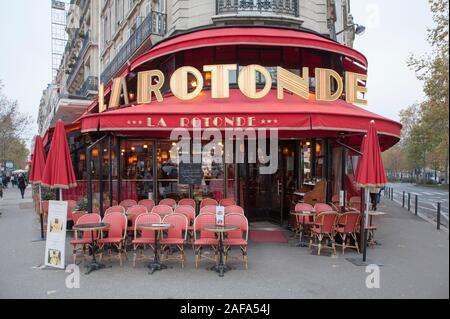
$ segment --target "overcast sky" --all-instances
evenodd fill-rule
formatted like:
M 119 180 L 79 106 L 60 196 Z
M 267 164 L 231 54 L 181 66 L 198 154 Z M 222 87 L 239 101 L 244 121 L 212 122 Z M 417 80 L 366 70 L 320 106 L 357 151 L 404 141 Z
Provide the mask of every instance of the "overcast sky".
M 426 29 L 433 25 L 428 0 L 351 0 L 351 9 L 355 22 L 366 26 L 366 32 L 356 38 L 355 48 L 367 56 L 369 63 L 369 104 L 368 109 L 377 113 L 393 119 L 398 119 L 398 112 L 403 108 L 415 102 L 423 99 L 422 85 L 408 68 L 406 62 L 411 52 L 419 55 L 429 52 Z M 0 0 L 0 79 L 4 85 L 3 91 L 9 98 L 18 100 L 20 110 L 33 116 L 33 127 L 28 131 L 37 132 L 36 118 L 42 91 L 51 80 L 51 37 L 50 0 Z

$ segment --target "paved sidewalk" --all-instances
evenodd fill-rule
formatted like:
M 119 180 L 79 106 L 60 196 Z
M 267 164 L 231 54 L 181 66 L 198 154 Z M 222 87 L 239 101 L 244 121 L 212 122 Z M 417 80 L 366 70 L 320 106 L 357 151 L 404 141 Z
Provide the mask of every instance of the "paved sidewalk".
M 17 189 L 8 188 L 0 204 L 0 210 L 3 214 L 0 218 L 0 298 L 238 298 L 406 298 L 449 298 L 449 237 L 447 232 L 436 230 L 432 225 L 412 215 L 394 203 L 383 197 L 378 210 L 388 212 L 386 216 L 373 218 L 379 230 L 375 236 L 383 245 L 368 249 L 368 258 L 374 262 L 383 265 L 380 269 L 381 288 L 367 289 L 365 267 L 358 267 L 347 261 L 345 257 L 359 257 L 350 248 L 343 257 L 339 250 L 337 258 L 312 255 L 308 249 L 295 247 L 293 239 L 289 244 L 279 244 L 249 243 L 249 270 L 244 270 L 241 264 L 235 264 L 237 269 L 227 273 L 220 279 L 217 274 L 204 269 L 211 264 L 203 263 L 199 269 L 195 269 L 192 251 L 187 247 L 187 264 L 184 269 L 174 263 L 173 268 L 150 275 L 142 262 L 136 268 L 132 268 L 132 253 L 122 269 L 116 261 L 109 263 L 112 267 L 84 276 L 84 268 L 81 264 L 80 289 L 67 289 L 65 283 L 68 274 L 61 270 L 43 270 L 35 267 L 43 263 L 45 242 L 31 242 L 39 236 L 39 222 L 32 209 L 30 187 L 26 192 L 26 198 L 21 200 Z M 67 244 L 66 253 L 66 264 L 71 262 L 71 249 Z

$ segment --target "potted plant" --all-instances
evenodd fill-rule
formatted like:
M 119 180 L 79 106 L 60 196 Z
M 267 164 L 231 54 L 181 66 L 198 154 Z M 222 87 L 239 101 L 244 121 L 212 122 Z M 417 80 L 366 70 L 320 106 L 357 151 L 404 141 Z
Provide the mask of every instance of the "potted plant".
M 80 198 L 77 202 L 77 211 L 88 211 L 88 199 L 86 198 Z

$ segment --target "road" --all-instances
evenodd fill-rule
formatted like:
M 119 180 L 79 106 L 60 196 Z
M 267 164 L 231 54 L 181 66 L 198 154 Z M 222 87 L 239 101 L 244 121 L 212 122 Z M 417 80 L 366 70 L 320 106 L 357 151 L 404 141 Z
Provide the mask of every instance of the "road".
M 403 192 L 405 192 L 405 209 L 408 205 L 408 193 L 411 193 L 411 199 L 410 206 L 411 212 L 414 212 L 415 199 L 415 195 L 418 195 L 418 214 L 423 215 L 424 219 L 427 219 L 431 222 L 435 223 L 437 214 L 437 203 L 441 202 L 441 223 L 448 228 L 449 222 L 449 191 L 423 186 L 416 186 L 415 184 L 399 183 L 391 183 L 387 186 L 394 188 L 394 201 L 402 206 L 403 196 Z

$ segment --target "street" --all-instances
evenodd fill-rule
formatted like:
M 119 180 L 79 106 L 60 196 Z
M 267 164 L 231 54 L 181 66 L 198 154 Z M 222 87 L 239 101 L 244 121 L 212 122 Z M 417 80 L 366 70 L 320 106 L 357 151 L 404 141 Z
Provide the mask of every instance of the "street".
M 437 209 L 437 203 L 441 202 L 441 223 L 448 228 L 449 222 L 449 191 L 423 186 L 416 186 L 415 184 L 401 183 L 391 183 L 387 186 L 394 188 L 394 201 L 402 206 L 403 198 L 403 192 L 405 192 L 405 208 L 408 208 L 408 193 L 410 193 L 410 206 L 411 212 L 414 212 L 415 199 L 415 195 L 418 195 L 418 214 L 422 214 L 424 218 L 431 222 L 436 223 Z

